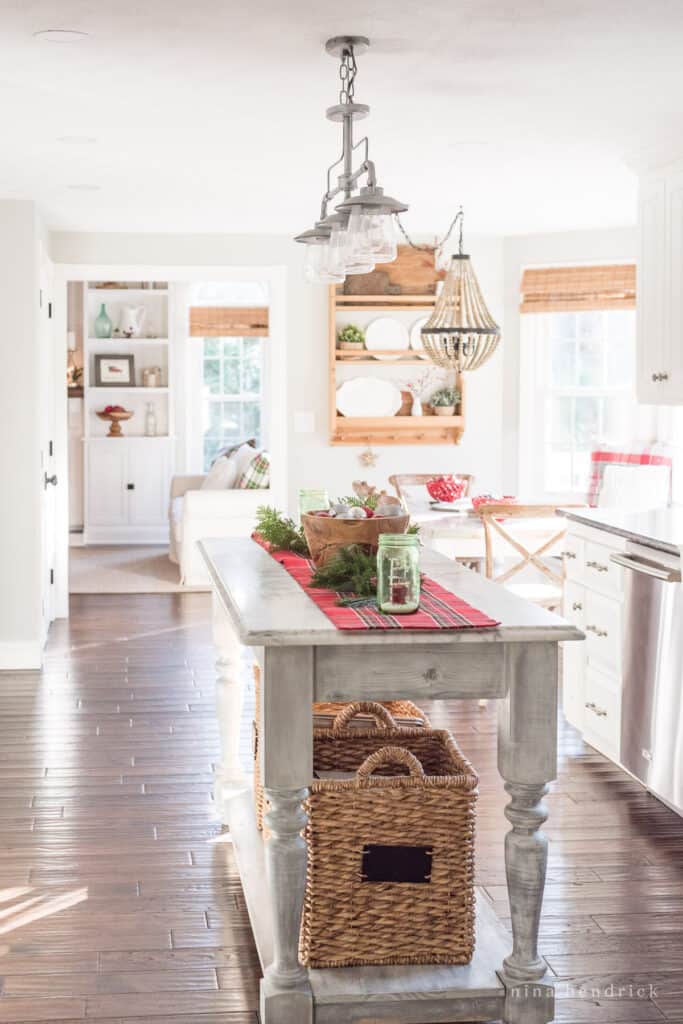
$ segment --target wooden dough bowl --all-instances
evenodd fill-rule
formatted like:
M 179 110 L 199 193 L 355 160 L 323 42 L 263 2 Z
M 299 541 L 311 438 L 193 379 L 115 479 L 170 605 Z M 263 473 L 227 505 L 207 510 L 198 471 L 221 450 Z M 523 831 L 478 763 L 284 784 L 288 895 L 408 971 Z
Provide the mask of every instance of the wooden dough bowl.
M 408 527 L 410 518 L 408 514 L 360 519 L 346 519 L 320 516 L 310 513 L 302 514 L 302 522 L 306 539 L 314 564 L 318 567 L 325 565 L 332 559 L 340 548 L 355 545 L 365 546 L 376 553 L 379 543 L 379 536 L 383 533 L 404 534 Z

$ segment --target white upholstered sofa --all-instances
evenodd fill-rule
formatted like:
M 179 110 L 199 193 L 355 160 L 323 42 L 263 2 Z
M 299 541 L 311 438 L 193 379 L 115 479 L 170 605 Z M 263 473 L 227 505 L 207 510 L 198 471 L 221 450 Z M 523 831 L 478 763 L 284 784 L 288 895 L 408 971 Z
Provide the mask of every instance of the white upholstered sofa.
M 172 477 L 169 514 L 170 522 L 170 559 L 179 565 L 181 583 L 188 586 L 199 586 L 208 585 L 209 577 L 197 547 L 198 539 L 249 536 L 254 528 L 257 507 L 269 503 L 270 489 L 232 489 L 214 490 L 200 489 L 205 478 L 201 475 L 188 476 L 176 476 Z

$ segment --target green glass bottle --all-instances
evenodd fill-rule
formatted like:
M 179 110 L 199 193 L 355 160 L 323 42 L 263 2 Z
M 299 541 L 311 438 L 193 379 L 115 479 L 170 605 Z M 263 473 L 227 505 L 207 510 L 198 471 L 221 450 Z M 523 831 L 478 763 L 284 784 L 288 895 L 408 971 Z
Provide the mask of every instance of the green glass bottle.
M 111 320 L 107 314 L 105 304 L 101 303 L 100 311 L 94 322 L 95 337 L 100 338 L 107 339 L 112 337 L 112 332 L 113 326 Z

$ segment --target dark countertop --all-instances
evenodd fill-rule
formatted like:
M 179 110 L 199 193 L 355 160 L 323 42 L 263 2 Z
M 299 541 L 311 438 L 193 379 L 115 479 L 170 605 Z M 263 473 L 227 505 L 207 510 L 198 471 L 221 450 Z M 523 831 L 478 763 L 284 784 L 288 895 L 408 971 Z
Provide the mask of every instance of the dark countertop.
M 561 512 L 567 519 L 623 537 L 633 542 L 675 555 L 680 555 L 683 548 L 683 505 L 669 508 L 635 511 L 625 511 L 607 508 L 566 509 Z

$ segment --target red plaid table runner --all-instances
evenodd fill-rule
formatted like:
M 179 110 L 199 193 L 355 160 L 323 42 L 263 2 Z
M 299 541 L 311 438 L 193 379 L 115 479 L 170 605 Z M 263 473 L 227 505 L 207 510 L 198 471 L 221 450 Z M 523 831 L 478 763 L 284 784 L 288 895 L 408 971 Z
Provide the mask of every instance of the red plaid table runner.
M 356 630 L 375 629 L 442 630 L 483 629 L 497 627 L 499 623 L 470 605 L 429 578 L 423 577 L 420 606 L 417 612 L 396 616 L 381 613 L 374 603 L 351 607 L 339 606 L 338 600 L 353 598 L 352 594 L 342 594 L 309 586 L 314 570 L 312 562 L 303 556 L 289 552 L 271 551 L 257 538 L 253 538 L 272 555 L 302 587 L 314 602 L 339 630 Z

